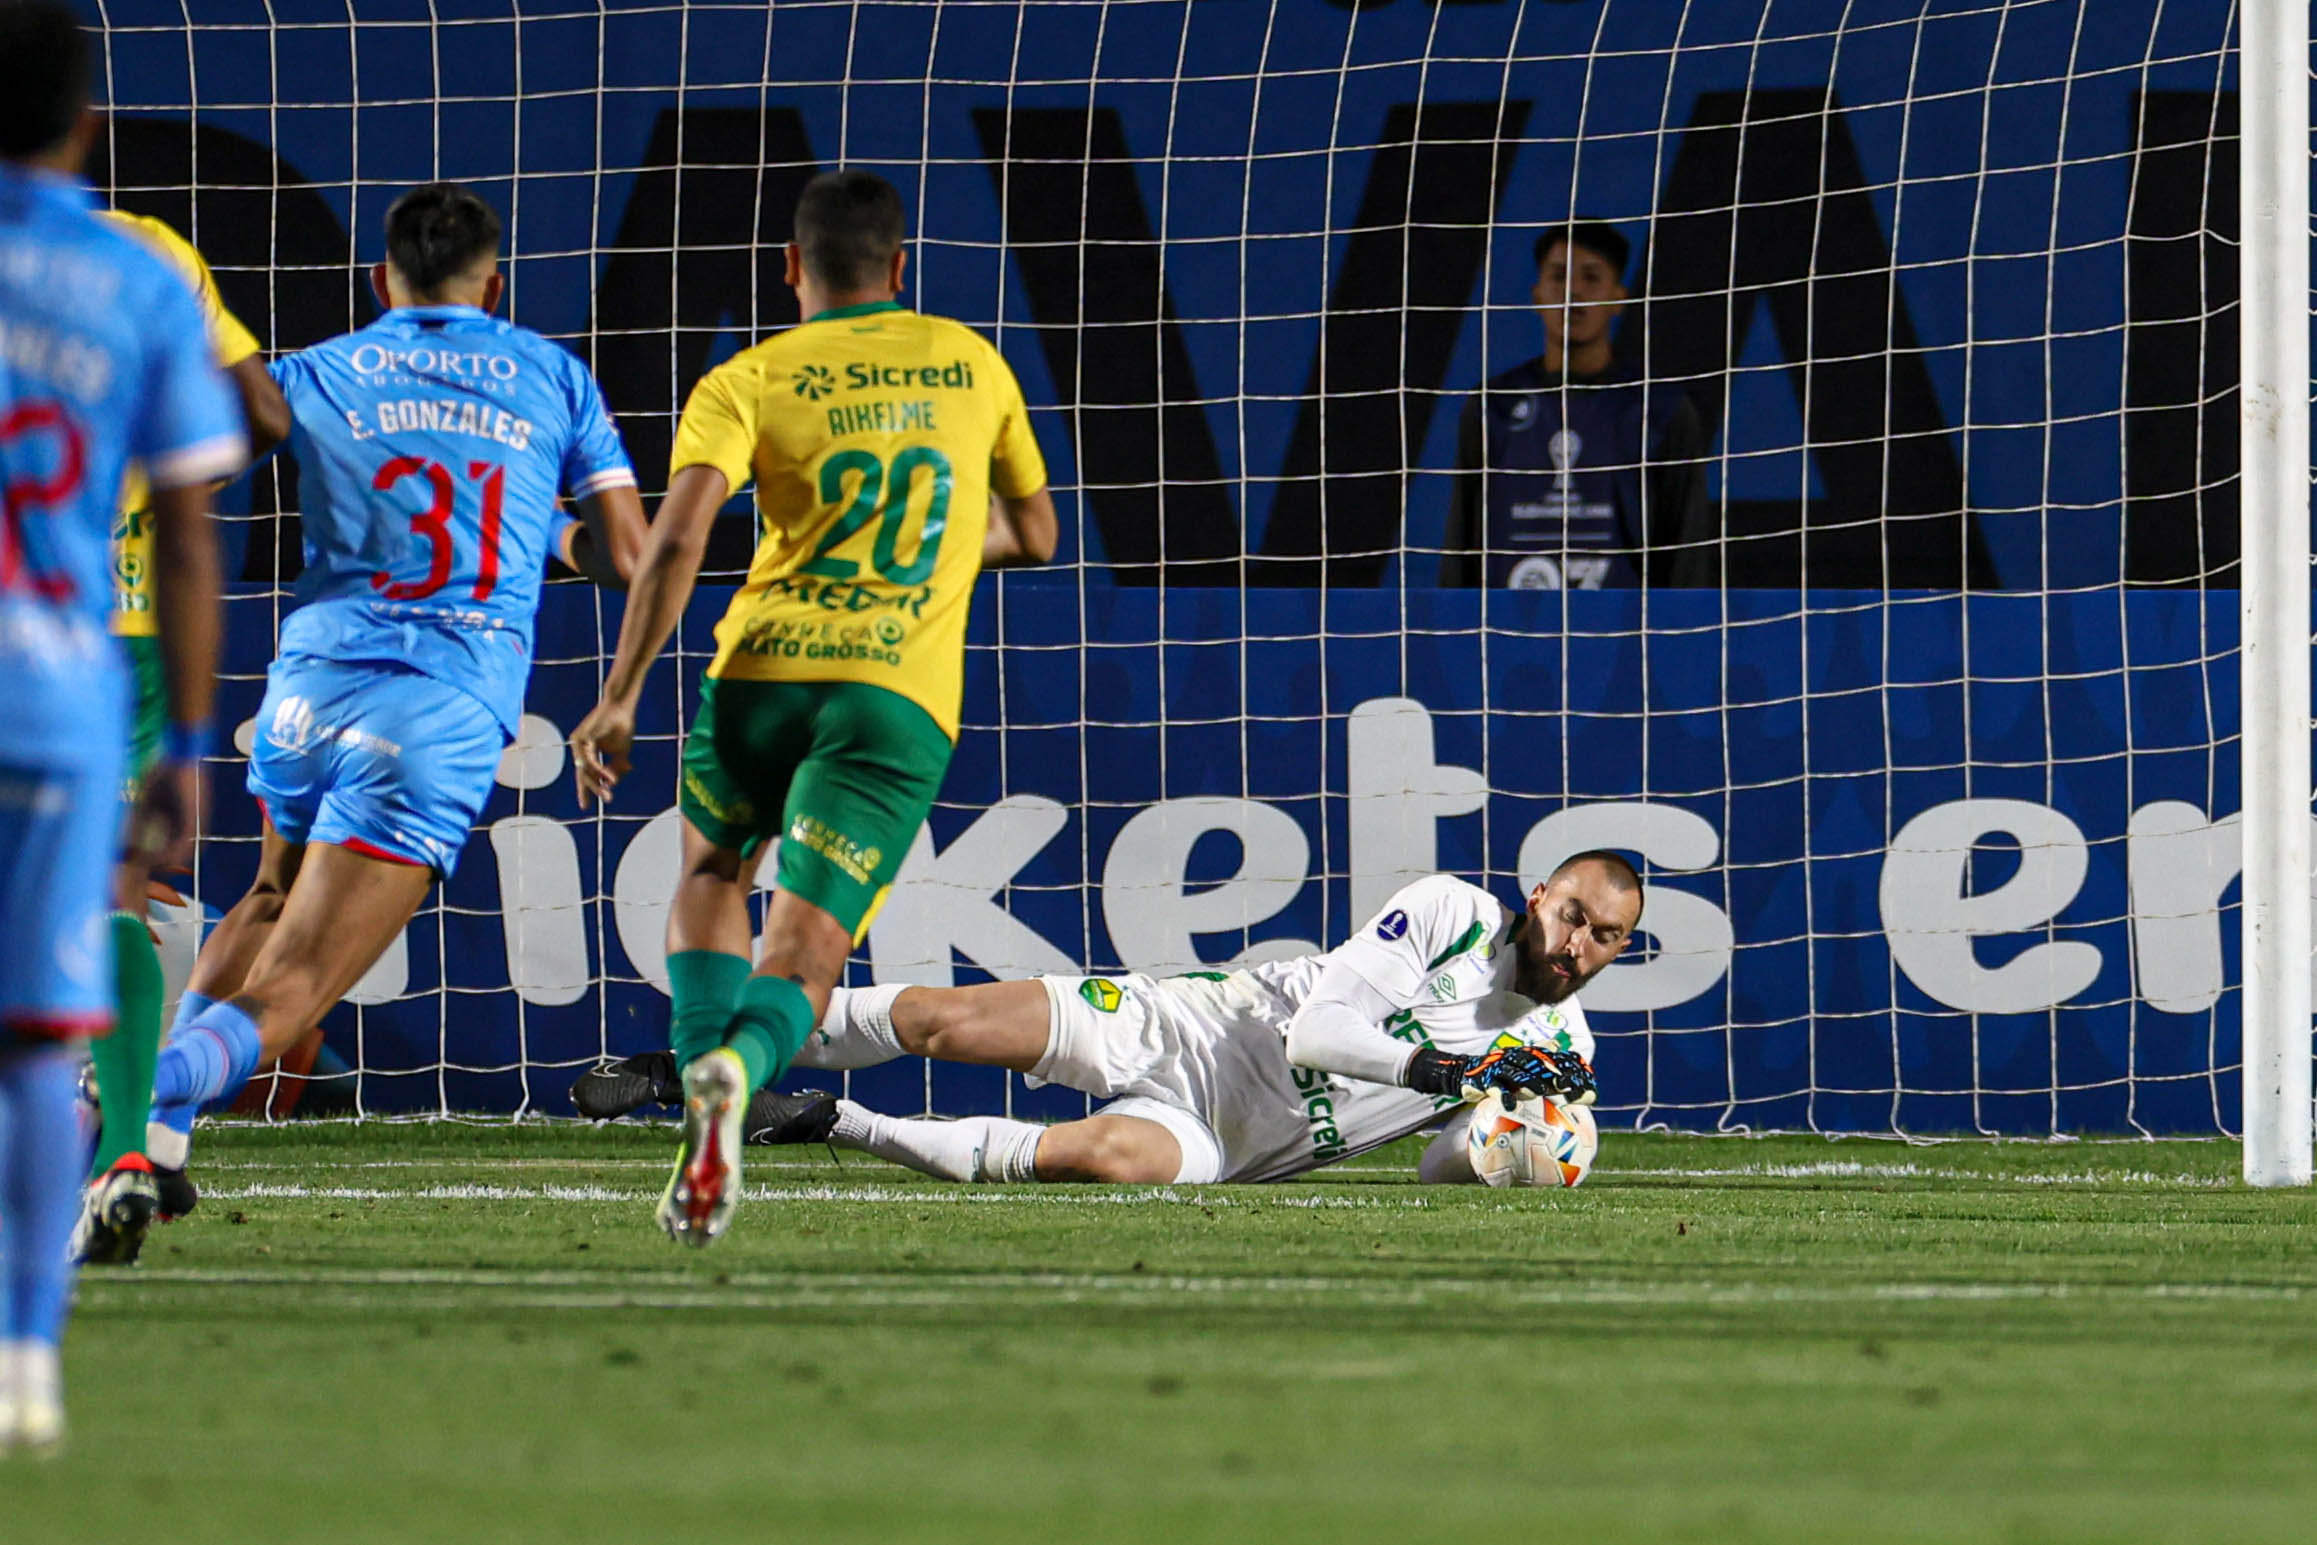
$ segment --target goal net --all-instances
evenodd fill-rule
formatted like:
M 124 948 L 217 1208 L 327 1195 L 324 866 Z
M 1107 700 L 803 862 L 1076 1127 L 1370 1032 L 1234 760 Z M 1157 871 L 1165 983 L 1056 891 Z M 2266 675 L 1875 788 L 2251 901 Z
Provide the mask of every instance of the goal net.
M 1331 946 L 1417 873 L 1463 873 L 1512 903 L 1563 855 L 1597 845 L 1635 851 L 1651 887 L 1643 938 L 1589 990 L 1607 1124 L 1911 1133 L 2227 1133 L 2238 1111 L 2235 59 L 2223 0 L 1687 0 L 1247 0 L 789 0 L 740 4 L 94 0 L 112 108 L 98 179 L 119 202 L 187 229 L 267 345 L 289 350 L 363 323 L 386 204 L 415 180 L 471 181 L 507 218 L 508 313 L 593 363 L 649 492 L 662 485 L 676 411 L 702 371 L 796 314 L 780 265 L 794 196 L 818 168 L 864 165 L 895 180 L 912 209 L 908 298 L 988 332 L 1021 375 L 1064 517 L 1053 566 L 983 582 L 973 618 L 964 732 L 941 800 L 852 977 L 942 984 L 1052 969 L 1179 971 Z M 579 814 L 562 746 L 609 657 L 617 605 L 577 582 L 549 586 L 524 732 L 457 871 L 329 1025 L 304 1097 L 370 1112 L 565 1111 L 569 1078 L 596 1058 L 665 1045 L 662 925 L 676 856 L 675 752 L 716 617 L 753 535 L 736 502 L 673 657 L 653 669 L 637 772 L 607 816 Z M 232 493 L 229 713 L 247 719 L 299 564 L 295 469 L 276 462 Z M 1572 310 L 1548 371 L 1537 237 L 1576 218 L 1608 227 L 1624 292 L 1601 362 Z M 228 757 L 186 910 L 162 914 L 175 968 L 253 872 L 257 818 Z M 864 1099 L 949 1113 L 1081 1109 L 993 1072 L 905 1064 L 853 1076 Z

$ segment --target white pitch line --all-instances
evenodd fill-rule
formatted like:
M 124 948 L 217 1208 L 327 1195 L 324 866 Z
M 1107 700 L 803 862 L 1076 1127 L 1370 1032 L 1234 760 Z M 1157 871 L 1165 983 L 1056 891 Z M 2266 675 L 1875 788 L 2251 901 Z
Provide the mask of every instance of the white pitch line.
M 149 1268 L 125 1277 L 83 1278 L 83 1305 L 102 1307 L 148 1299 L 171 1288 L 295 1289 L 301 1304 L 336 1302 L 350 1307 L 505 1306 L 557 1309 L 668 1308 L 929 1307 L 1018 1304 L 1031 1295 L 1059 1301 L 1317 1296 L 1367 1305 L 1423 1306 L 1451 1297 L 1483 1295 L 1494 1301 L 1547 1306 L 1743 1306 L 2072 1301 L 2115 1302 L 2161 1301 L 2298 1302 L 2317 1294 L 2300 1286 L 2199 1283 L 2113 1284 L 1916 1282 L 1798 1285 L 1752 1282 L 1525 1282 L 1483 1279 L 1389 1281 L 1352 1277 L 1190 1277 L 1150 1274 L 989 1273 L 804 1274 L 728 1273 L 711 1286 L 683 1273 L 659 1272 L 375 1270 L 292 1270 L 275 1273 Z
M 747 1197 L 751 1202 L 820 1201 L 879 1204 L 999 1204 L 1061 1206 L 1131 1206 L 1272 1207 L 1309 1210 L 1364 1209 L 1413 1210 L 1431 1206 L 1428 1197 L 1394 1194 L 1374 1196 L 1282 1192 L 1268 1195 L 1239 1192 L 1227 1195 L 1162 1188 L 1127 1191 L 942 1188 L 896 1188 L 874 1185 L 789 1185 L 748 1188 Z M 202 1196 L 215 1200 L 295 1200 L 553 1202 L 637 1202 L 657 1199 L 660 1190 L 586 1185 L 509 1186 L 479 1183 L 436 1184 L 399 1188 L 257 1182 L 245 1185 L 206 1188 Z
M 1709 1181 L 1739 1179 L 1788 1180 L 1834 1179 L 2092 1188 L 2108 1186 L 2203 1189 L 2229 1189 L 2238 1183 L 2230 1176 L 2181 1172 L 2077 1170 L 2046 1172 L 1961 1169 L 1916 1163 L 1827 1160 L 1792 1163 L 1761 1163 L 1724 1166 L 1651 1167 L 1599 1171 L 1591 1178 L 1612 1183 L 1655 1179 Z M 462 1173 L 540 1170 L 579 1173 L 627 1169 L 665 1173 L 665 1159 L 553 1159 L 509 1160 L 448 1158 L 433 1160 L 353 1161 L 349 1162 L 225 1161 L 199 1166 L 204 1172 L 321 1175 L 342 1171 L 426 1171 Z M 1360 1166 L 1354 1169 L 1317 1172 L 1314 1178 L 1322 1184 L 1352 1176 L 1409 1176 L 1416 1172 L 1413 1166 Z M 755 1171 L 827 1172 L 828 1162 L 750 1159 L 745 1167 Z M 1286 1198 L 1313 1195 L 1307 1191 L 1280 1189 L 1278 1205 L 1296 1205 Z M 884 1167 L 863 1159 L 859 1163 L 873 1172 Z M 1327 1205 L 1314 1200 L 1301 1205 Z
M 401 1188 L 255 1183 L 246 1185 L 203 1188 L 201 1195 L 208 1200 L 240 1200 L 467 1201 L 632 1202 L 653 1199 L 660 1193 L 644 1189 L 583 1185 L 500 1186 L 484 1184 L 443 1184 Z
M 496 1159 L 446 1157 L 437 1159 L 373 1160 L 201 1160 L 196 1168 L 202 1173 L 245 1172 L 310 1174 L 360 1170 L 414 1170 L 499 1172 L 513 1170 L 587 1171 L 632 1169 L 665 1175 L 670 1167 L 667 1158 L 630 1159 L 622 1158 Z M 850 1162 L 759 1158 L 752 1148 L 744 1162 L 746 1170 L 825 1172 L 832 1168 L 860 1167 L 875 1170 L 886 1167 L 879 1161 L 861 1156 Z M 1318 1178 L 1332 1180 L 1347 1175 L 1415 1175 L 1418 1167 L 1363 1164 L 1350 1169 L 1319 1172 Z
M 2143 1170 L 2121 1171 L 2078 1170 L 2061 1172 L 2017 1172 L 1964 1169 L 1907 1162 L 1885 1163 L 1828 1160 L 1797 1163 L 1766 1163 L 1719 1167 L 1637 1168 L 1621 1171 L 1621 1178 L 1731 1179 L 1738 1178 L 1801 1179 L 1834 1178 L 1951 1181 L 2048 1186 L 2087 1186 L 2110 1185 L 2223 1188 L 2236 1184 L 2230 1177 L 2187 1173 L 2163 1174 Z
M 447 1157 L 436 1159 L 374 1160 L 201 1160 L 197 1168 L 202 1172 L 227 1172 L 231 1171 L 316 1173 L 343 1170 L 439 1170 L 464 1171 L 637 1169 L 666 1174 L 670 1164 L 669 1158 L 633 1158 L 492 1159 Z M 745 1161 L 747 1169 L 824 1170 L 832 1167 L 831 1161 L 781 1160 L 756 1158 L 753 1151 Z

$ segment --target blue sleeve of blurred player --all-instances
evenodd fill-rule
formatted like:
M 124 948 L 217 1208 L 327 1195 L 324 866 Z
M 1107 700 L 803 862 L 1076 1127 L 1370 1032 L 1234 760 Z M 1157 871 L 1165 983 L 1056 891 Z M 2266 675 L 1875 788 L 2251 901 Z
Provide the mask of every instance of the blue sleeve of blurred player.
M 130 426 L 129 451 L 144 462 L 149 481 L 156 487 L 172 487 L 231 474 L 246 458 L 246 438 L 238 401 L 215 361 L 205 322 L 193 295 L 180 284 L 154 285 L 148 314 L 139 323 L 147 351 L 146 388 Z
M 573 431 L 561 471 L 563 487 L 573 498 L 584 498 L 606 488 L 636 483 L 634 472 L 597 381 L 586 368 L 573 359 L 568 374 Z

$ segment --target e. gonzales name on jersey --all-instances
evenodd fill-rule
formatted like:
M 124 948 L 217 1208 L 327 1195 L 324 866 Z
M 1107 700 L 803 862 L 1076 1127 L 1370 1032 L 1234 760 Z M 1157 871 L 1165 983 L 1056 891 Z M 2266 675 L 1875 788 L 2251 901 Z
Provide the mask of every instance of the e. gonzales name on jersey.
M 710 676 L 749 679 L 859 681 L 887 688 L 919 704 L 952 739 L 957 734 L 965 626 L 993 494 L 1023 499 L 1045 485 L 1046 473 L 1017 380 L 995 346 L 960 323 L 878 303 L 829 311 L 739 354 L 701 379 L 686 405 L 671 460 L 671 474 L 693 465 L 714 467 L 734 490 L 754 482 L 760 540 L 746 581 L 719 625 Z
M 378 390 L 431 384 L 430 378 L 457 389 L 460 395 L 382 396 L 344 410 L 348 431 L 353 440 L 405 433 L 456 434 L 490 441 L 518 452 L 528 449 L 536 427 L 530 419 L 469 394 L 486 393 L 514 399 L 521 374 L 520 360 L 507 353 L 456 347 L 451 341 L 427 341 L 404 347 L 389 342 L 363 341 L 350 350 L 347 367 Z

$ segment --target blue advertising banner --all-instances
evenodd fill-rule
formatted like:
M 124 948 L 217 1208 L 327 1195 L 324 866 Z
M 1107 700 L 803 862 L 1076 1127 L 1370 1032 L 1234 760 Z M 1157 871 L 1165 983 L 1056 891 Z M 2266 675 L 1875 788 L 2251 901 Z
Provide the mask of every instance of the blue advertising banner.
M 941 983 L 1082 967 L 1175 971 L 1336 944 L 1404 880 L 1439 868 L 1478 879 L 1510 903 L 1566 853 L 1604 844 L 1638 851 L 1653 883 L 1641 944 L 1588 990 L 1608 1120 L 1844 1130 L 2209 1132 L 2234 1123 L 2235 1004 L 2234 609 L 2175 592 L 2062 598 L 1755 594 L 1687 595 L 1129 591 L 1037 578 L 985 579 L 975 615 L 964 732 L 941 802 L 854 968 L 855 978 Z M 364 1071 L 367 1108 L 563 1108 L 569 1065 L 665 1044 L 660 930 L 674 875 L 674 735 L 726 595 L 704 591 L 687 621 L 684 656 L 655 667 L 637 768 L 608 817 L 579 814 L 560 739 L 594 701 L 599 644 L 618 609 L 583 586 L 550 587 L 527 723 L 463 862 L 403 943 L 330 1023 L 331 1048 Z M 911 1065 L 856 1075 L 856 1090 L 914 1108 L 1076 1110 L 1077 1096 L 1009 1089 L 998 1073 Z M 211 842 L 198 886 L 209 908 L 230 905 L 254 864 L 254 844 Z M 217 829 L 253 835 L 255 808 L 227 789 Z M 237 669 L 262 667 L 261 629 L 236 628 Z M 254 713 L 260 684 L 238 680 L 226 709 Z

